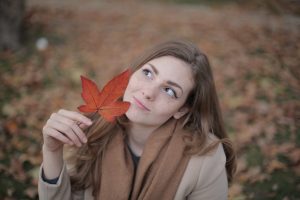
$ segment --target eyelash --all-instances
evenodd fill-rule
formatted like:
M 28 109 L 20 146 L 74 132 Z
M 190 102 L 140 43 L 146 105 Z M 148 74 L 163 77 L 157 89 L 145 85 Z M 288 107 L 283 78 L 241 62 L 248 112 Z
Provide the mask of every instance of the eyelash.
M 143 74 L 147 76 L 147 73 L 151 73 L 152 75 L 152 72 L 151 71 L 147 69 L 144 69 L 142 70 Z
M 164 88 L 167 89 L 171 89 L 173 93 L 172 97 L 176 98 L 177 99 L 178 98 L 176 93 L 173 89 L 169 88 Z
M 144 75 L 148 77 L 148 75 L 146 74 L 151 73 L 152 76 L 152 71 L 148 69 L 143 69 L 142 72 Z M 178 98 L 177 94 L 174 89 L 168 87 L 164 89 L 170 89 L 173 93 L 175 95 L 171 95 L 172 97 L 177 98 Z

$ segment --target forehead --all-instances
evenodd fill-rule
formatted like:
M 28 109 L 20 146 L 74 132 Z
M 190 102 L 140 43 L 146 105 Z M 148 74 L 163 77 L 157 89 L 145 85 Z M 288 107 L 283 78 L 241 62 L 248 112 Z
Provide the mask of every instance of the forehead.
M 194 83 L 193 79 L 192 70 L 190 66 L 188 64 L 181 60 L 177 58 L 170 56 L 164 56 L 162 57 L 156 58 L 152 60 L 145 64 L 145 66 L 151 66 L 148 64 L 151 64 L 156 68 L 158 72 L 157 76 L 165 81 L 171 81 L 176 83 L 180 85 L 183 89 L 188 90 L 189 90 L 193 87 Z

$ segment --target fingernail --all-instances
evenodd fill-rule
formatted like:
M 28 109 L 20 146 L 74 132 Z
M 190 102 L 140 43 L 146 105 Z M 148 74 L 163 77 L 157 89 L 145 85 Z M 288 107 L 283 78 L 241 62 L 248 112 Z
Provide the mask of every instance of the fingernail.
M 87 142 L 87 138 L 83 138 L 83 142 L 86 143 Z

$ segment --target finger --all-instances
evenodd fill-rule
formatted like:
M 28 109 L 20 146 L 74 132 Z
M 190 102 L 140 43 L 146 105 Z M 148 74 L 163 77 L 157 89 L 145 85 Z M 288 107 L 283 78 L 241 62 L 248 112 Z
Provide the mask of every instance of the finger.
M 87 142 L 87 138 L 85 134 L 74 121 L 61 115 L 54 113 L 53 113 L 50 118 L 52 120 L 56 120 L 54 121 L 60 122 L 72 128 L 73 131 L 81 141 L 81 142 L 85 143 Z
M 79 123 L 81 124 L 77 124 L 75 125 L 80 126 L 78 127 L 82 130 L 84 130 L 89 127 L 89 126 L 83 123 Z
M 82 145 L 79 139 L 75 133 L 74 132 L 72 128 L 62 123 L 51 119 L 50 121 L 49 119 L 49 123 L 48 126 L 62 133 L 67 137 L 75 144 L 80 147 L 81 145 L 82 147 Z
M 48 127 L 46 128 L 45 128 L 43 132 L 48 136 L 49 136 L 56 139 L 56 140 L 60 140 L 58 141 L 62 142 L 66 144 L 73 145 L 75 144 L 68 138 L 61 133 L 54 129 L 49 127 Z
M 58 114 L 62 115 L 71 119 L 75 121 L 80 121 L 78 122 L 85 123 L 87 125 L 91 125 L 92 123 L 92 121 L 90 119 L 83 115 L 77 112 L 65 110 L 64 109 L 60 109 L 58 112 Z

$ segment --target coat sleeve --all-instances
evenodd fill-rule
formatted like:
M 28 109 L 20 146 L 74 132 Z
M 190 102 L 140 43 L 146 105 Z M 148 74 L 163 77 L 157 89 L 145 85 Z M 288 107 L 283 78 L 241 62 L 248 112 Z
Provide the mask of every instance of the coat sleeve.
M 83 195 L 84 195 L 83 191 L 75 192 L 76 193 L 71 193 L 71 189 L 70 178 L 67 172 L 66 165 L 64 164 L 58 180 L 56 184 L 50 184 L 46 182 L 42 179 L 42 169 L 43 165 L 41 165 L 39 173 L 38 189 L 39 199 L 44 200 L 76 200 L 83 199 Z
M 190 200 L 224 200 L 228 199 L 228 186 L 226 170 L 225 166 L 226 160 L 225 154 L 221 143 L 218 147 L 216 152 L 211 155 L 207 155 L 203 160 L 203 165 L 201 168 L 196 185 L 195 186 L 190 194 L 187 199 Z

